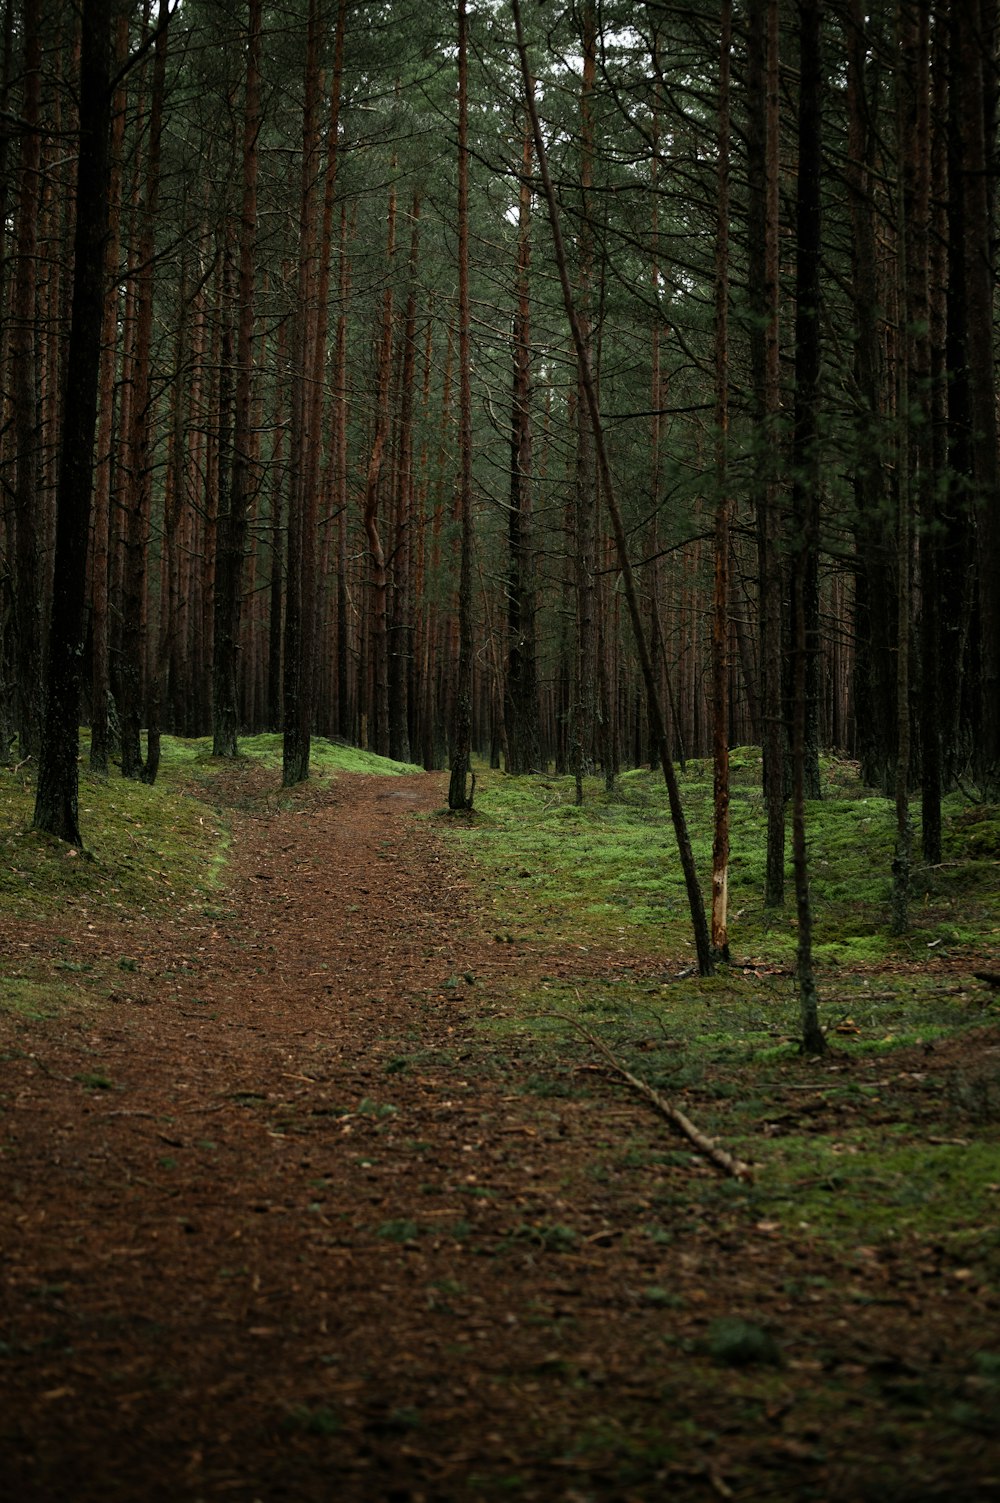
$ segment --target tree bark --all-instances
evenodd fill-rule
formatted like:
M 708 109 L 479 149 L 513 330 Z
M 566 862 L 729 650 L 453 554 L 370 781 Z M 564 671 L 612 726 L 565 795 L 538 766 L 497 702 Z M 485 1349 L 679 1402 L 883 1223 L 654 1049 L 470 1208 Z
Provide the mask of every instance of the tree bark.
M 800 0 L 800 55 L 798 153 L 794 426 L 792 452 L 793 486 L 792 504 L 796 541 L 792 597 L 794 687 L 792 752 L 793 772 L 793 855 L 797 920 L 797 976 L 803 1049 L 810 1054 L 822 1054 L 827 1048 L 819 1020 L 812 950 L 812 916 L 806 835 L 805 801 L 808 795 L 809 765 L 816 751 L 810 744 L 810 688 L 818 646 L 815 635 L 815 601 L 820 515 L 819 416 L 822 218 L 821 114 L 822 80 L 820 0 Z
M 750 282 L 752 303 L 751 360 L 759 434 L 754 477 L 758 541 L 758 585 L 761 643 L 761 710 L 763 725 L 763 770 L 767 820 L 765 905 L 779 907 L 784 902 L 785 793 L 784 786 L 785 734 L 782 683 L 783 596 L 776 462 L 780 437 L 779 248 L 779 13 L 777 0 L 753 0 L 750 10 L 748 156 L 750 184 Z
M 475 779 L 468 788 L 471 753 L 473 668 L 472 589 L 472 424 L 469 273 L 469 238 L 468 57 L 466 0 L 458 0 L 458 279 L 459 361 L 459 472 L 456 508 L 460 531 L 460 567 L 458 605 L 458 652 L 448 805 L 452 811 L 472 809 Z
M 255 484 L 251 453 L 253 386 L 254 304 L 257 222 L 258 138 L 261 122 L 262 0 L 248 0 L 242 179 L 242 209 L 240 222 L 234 421 L 227 504 L 220 512 L 217 532 L 213 651 L 213 756 L 234 758 L 238 751 L 239 713 L 238 672 L 244 564 L 248 516 Z
M 41 435 L 39 402 L 37 278 L 38 228 L 41 205 L 41 49 L 39 0 L 27 0 L 24 15 L 24 88 L 22 110 L 25 126 L 19 177 L 17 231 L 11 342 L 14 434 L 16 449 L 14 516 L 15 715 L 21 759 L 37 756 L 40 747 L 42 650 L 40 534 L 41 528 Z
M 508 771 L 516 775 L 539 770 L 541 761 L 536 654 L 534 556 L 532 526 L 531 334 L 530 330 L 531 190 L 532 144 L 530 122 L 526 120 L 522 143 L 513 337 L 513 380 L 511 433 L 511 475 L 508 520 L 507 624 L 508 636 L 505 707 Z
M 65 386 L 73 399 L 65 403 L 59 462 L 53 589 L 46 676 L 45 711 L 33 826 L 60 839 L 80 845 L 78 798 L 78 731 L 88 546 L 104 297 L 104 243 L 107 230 L 109 171 L 111 0 L 84 0 L 79 95 L 79 144 L 72 311 Z
M 712 635 L 712 676 L 714 837 L 713 841 L 711 935 L 712 949 L 718 957 L 728 962 L 729 765 L 729 618 L 731 531 L 731 502 L 728 466 L 729 410 L 729 329 L 730 85 L 732 32 L 732 0 L 723 0 L 719 82 L 717 219 L 715 265 L 715 342 L 716 506 L 714 537 L 714 585 Z

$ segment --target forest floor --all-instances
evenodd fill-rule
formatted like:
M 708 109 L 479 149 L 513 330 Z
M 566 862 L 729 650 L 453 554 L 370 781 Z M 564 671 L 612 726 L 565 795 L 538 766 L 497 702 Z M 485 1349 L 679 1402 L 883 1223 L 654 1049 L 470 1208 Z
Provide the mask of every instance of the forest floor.
M 1000 1268 L 995 1227 L 973 1258 L 945 1234 L 833 1244 L 809 1227 L 760 1214 L 579 1043 L 543 1047 L 515 1026 L 525 991 L 552 972 L 580 991 L 616 975 L 664 980 L 679 960 L 495 935 L 490 886 L 442 831 L 443 777 L 346 777 L 304 789 L 287 808 L 266 796 L 274 775 L 241 765 L 215 784 L 233 834 L 217 905 L 137 925 L 69 906 L 58 923 L 0 926 L 5 951 L 61 978 L 104 976 L 113 995 L 48 1017 L 0 1010 L 3 1289 L 0 1298 L 0 1495 L 14 1503 L 236 1503 L 622 1499 L 963 1500 L 1000 1498 Z M 833 1136 L 844 1126 L 830 1071 L 851 1071 L 886 1088 L 865 1099 L 884 1130 L 913 1143 L 965 1140 L 963 1122 L 942 1112 L 948 1080 L 968 1080 L 1000 1051 L 1000 1028 L 988 1022 L 934 1045 L 895 1051 L 889 1082 L 883 1061 L 799 1061 L 769 1113 Z M 683 1103 L 698 1121 L 697 1089 Z

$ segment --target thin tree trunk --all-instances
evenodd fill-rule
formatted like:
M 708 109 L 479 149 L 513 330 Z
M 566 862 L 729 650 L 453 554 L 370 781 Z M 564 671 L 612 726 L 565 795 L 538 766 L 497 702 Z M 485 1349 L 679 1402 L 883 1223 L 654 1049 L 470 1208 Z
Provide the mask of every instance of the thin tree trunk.
M 120 303 L 118 289 L 118 261 L 121 245 L 122 147 L 124 138 L 126 95 L 124 79 L 116 89 L 112 109 L 109 198 L 109 231 L 105 254 L 107 285 L 110 290 L 105 302 L 101 347 L 101 366 L 94 507 L 91 612 L 92 655 L 90 764 L 92 769 L 105 775 L 109 769 L 110 624 L 109 619 L 109 580 L 111 505 L 113 469 L 112 442 L 114 411 L 114 388 Z M 117 19 L 115 41 L 115 65 L 120 68 L 128 49 L 129 16 L 124 10 Z
M 576 462 L 573 516 L 573 551 L 576 604 L 576 634 L 573 691 L 573 720 L 571 758 L 577 805 L 583 802 L 583 778 L 590 766 L 595 716 L 594 629 L 594 554 L 596 537 L 597 489 L 592 432 L 578 355 L 576 406 Z M 594 178 L 594 142 L 593 95 L 596 79 L 596 12 L 591 0 L 582 9 L 581 26 L 582 75 L 580 99 L 580 189 L 581 205 L 577 246 L 577 281 L 575 305 L 584 351 L 592 372 L 594 368 L 592 324 L 594 239 L 590 215 Z
M 313 639 L 318 452 L 319 436 L 312 428 L 316 410 L 309 387 L 315 371 L 316 313 L 316 216 L 315 193 L 316 163 L 319 148 L 317 122 L 320 82 L 319 49 L 321 25 L 318 0 L 310 0 L 307 26 L 299 239 L 299 275 L 297 301 L 296 375 L 292 407 L 292 465 L 288 517 L 285 618 L 283 784 L 287 787 L 308 779 L 313 706 Z
M 261 121 L 262 0 L 248 0 L 243 152 L 243 183 L 239 246 L 235 394 L 232 447 L 227 502 L 218 519 L 213 644 L 213 756 L 236 757 L 238 749 L 239 713 L 238 673 L 244 558 L 246 547 L 247 521 L 255 484 L 251 457 L 253 390 L 254 302 L 257 226 L 258 137 Z
M 758 546 L 758 578 L 761 649 L 764 790 L 767 813 L 765 904 L 771 908 L 784 904 L 784 772 L 785 734 L 782 694 L 782 637 L 783 597 L 776 461 L 780 407 L 779 280 L 779 10 L 777 0 L 753 0 L 750 12 L 748 169 L 750 178 L 750 286 L 754 298 L 751 337 L 753 380 L 760 430 L 755 469 Z
M 141 214 L 139 238 L 134 351 L 132 366 L 133 386 L 127 444 L 129 471 L 129 493 L 125 529 L 125 573 L 122 603 L 122 707 L 122 775 L 128 778 L 143 778 L 145 770 L 140 746 L 149 530 L 152 496 L 154 394 L 151 368 L 154 301 L 154 256 L 160 188 L 160 165 L 166 71 L 168 0 L 161 0 L 155 40 L 146 168 L 146 192 Z
M 372 666 L 374 686 L 373 715 L 369 723 L 369 743 L 379 755 L 389 756 L 388 580 L 388 570 L 378 515 L 382 472 L 389 435 L 394 313 L 392 270 L 395 254 L 396 191 L 391 185 L 388 205 L 386 259 L 387 273 L 383 301 L 375 400 L 375 428 L 367 470 L 363 506 L 363 520 L 370 553 L 372 598 L 370 615 L 372 634 Z
M 469 274 L 469 220 L 468 197 L 469 164 L 468 133 L 468 61 L 466 0 L 458 0 L 458 273 L 459 367 L 459 474 L 456 507 L 460 529 L 460 568 L 458 610 L 458 654 L 448 806 L 452 811 L 472 809 L 475 781 L 473 774 L 471 790 L 467 791 L 471 756 L 473 665 L 472 594 L 472 429 Z
M 732 0 L 723 0 L 719 88 L 717 219 L 715 264 L 716 504 L 714 547 L 714 588 L 712 642 L 714 789 L 714 838 L 713 842 L 711 940 L 714 953 L 728 962 L 729 764 L 729 626 L 731 501 L 728 471 L 729 389 L 728 309 L 729 305 L 730 119 L 730 85 L 732 30 Z
M 821 121 L 822 80 L 820 0 L 800 0 L 800 61 L 798 153 L 794 425 L 792 461 L 793 475 L 792 506 L 797 543 L 793 574 L 792 609 L 794 647 L 793 752 L 793 856 L 797 919 L 797 976 L 803 1049 L 810 1054 L 823 1054 L 827 1045 L 820 1025 L 812 952 L 812 916 L 806 836 L 805 803 L 814 748 L 810 746 L 810 686 L 818 645 L 814 636 L 814 600 L 820 521 L 820 477 L 818 443 L 821 291 L 821 192 L 822 188 Z
M 547 205 L 563 299 L 574 342 L 592 425 L 601 484 L 614 532 L 623 583 L 649 702 L 654 709 L 656 733 L 690 909 L 699 973 L 710 976 L 714 969 L 708 927 L 680 796 L 666 734 L 621 512 L 618 504 L 605 445 L 598 400 L 584 340 L 576 315 L 557 203 L 534 97 L 534 89 L 518 0 L 511 0 L 527 108 L 531 119 L 535 148 Z
M 508 535 L 507 616 L 508 639 L 505 704 L 508 771 L 518 775 L 538 770 L 541 762 L 536 652 L 534 559 L 532 523 L 531 336 L 530 332 L 531 190 L 532 144 L 530 122 L 526 120 L 523 138 L 519 199 L 515 312 L 513 326 L 513 380 L 511 434 L 511 471 Z

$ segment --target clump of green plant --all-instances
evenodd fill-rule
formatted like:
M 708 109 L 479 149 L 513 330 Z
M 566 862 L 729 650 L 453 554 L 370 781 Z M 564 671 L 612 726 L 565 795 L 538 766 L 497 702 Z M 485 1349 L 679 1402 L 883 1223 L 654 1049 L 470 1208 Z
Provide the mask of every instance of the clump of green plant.
M 286 1413 L 284 1420 L 284 1428 L 304 1435 L 319 1436 L 332 1436 L 338 1434 L 343 1426 L 339 1416 L 328 1407 L 323 1405 L 311 1406 L 303 1404 L 295 1406 Z
M 781 1366 L 783 1361 L 777 1342 L 771 1333 L 762 1327 L 743 1318 L 730 1316 L 714 1320 L 708 1333 L 708 1351 L 713 1361 L 720 1365 L 735 1367 L 758 1365 Z

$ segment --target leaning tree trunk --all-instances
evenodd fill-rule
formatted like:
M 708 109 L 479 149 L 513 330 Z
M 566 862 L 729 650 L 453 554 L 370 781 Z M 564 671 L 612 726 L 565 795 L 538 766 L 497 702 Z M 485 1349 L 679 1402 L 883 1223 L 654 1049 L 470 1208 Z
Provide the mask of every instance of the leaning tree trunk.
M 705 911 L 666 732 L 623 520 L 609 463 L 595 384 L 583 335 L 577 319 L 559 213 L 534 96 L 534 88 L 524 35 L 519 0 L 511 0 L 527 108 L 531 119 L 534 142 L 547 206 L 564 305 L 574 344 L 593 431 L 600 482 L 612 524 L 620 569 L 648 700 L 653 716 L 678 850 L 685 881 L 700 975 L 712 975 L 714 966 Z

